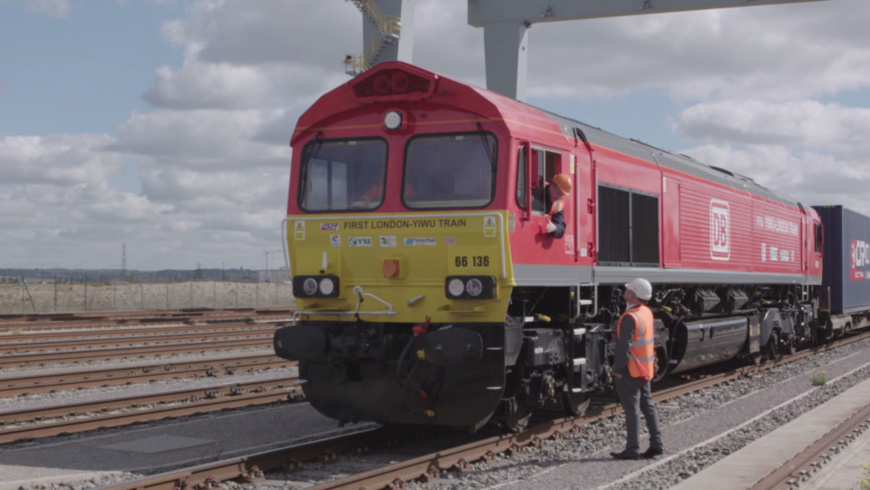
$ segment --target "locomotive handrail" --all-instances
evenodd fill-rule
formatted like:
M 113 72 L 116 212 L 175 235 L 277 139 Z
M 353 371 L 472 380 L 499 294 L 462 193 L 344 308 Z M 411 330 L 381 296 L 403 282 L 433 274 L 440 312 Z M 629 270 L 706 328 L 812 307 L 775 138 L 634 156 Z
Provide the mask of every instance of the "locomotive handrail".
M 383 314 L 387 314 L 389 315 L 397 313 L 393 309 L 392 305 L 384 300 L 371 293 L 364 293 L 361 286 L 358 285 L 353 287 L 352 293 L 359 297 L 356 308 L 356 314 L 358 315 L 361 313 L 359 309 L 364 299 L 364 296 L 372 298 L 378 301 L 387 307 L 387 310 Z

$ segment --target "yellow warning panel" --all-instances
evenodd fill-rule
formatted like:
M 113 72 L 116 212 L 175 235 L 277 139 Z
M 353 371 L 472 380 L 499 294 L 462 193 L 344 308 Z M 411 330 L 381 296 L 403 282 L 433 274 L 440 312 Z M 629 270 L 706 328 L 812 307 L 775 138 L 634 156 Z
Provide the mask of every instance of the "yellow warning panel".
M 296 221 L 294 227 L 294 236 L 295 240 L 305 240 L 305 221 Z
M 484 223 L 483 227 L 484 231 L 484 237 L 496 237 L 496 222 L 495 218 L 491 216 L 486 216 L 488 217 L 484 217 Z

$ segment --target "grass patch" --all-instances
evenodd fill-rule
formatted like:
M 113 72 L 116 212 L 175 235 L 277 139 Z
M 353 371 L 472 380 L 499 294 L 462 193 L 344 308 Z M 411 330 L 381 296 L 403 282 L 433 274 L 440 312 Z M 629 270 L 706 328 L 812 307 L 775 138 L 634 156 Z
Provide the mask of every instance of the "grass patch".
M 812 377 L 812 384 L 815 386 L 825 386 L 832 378 L 827 375 L 826 371 L 821 371 Z

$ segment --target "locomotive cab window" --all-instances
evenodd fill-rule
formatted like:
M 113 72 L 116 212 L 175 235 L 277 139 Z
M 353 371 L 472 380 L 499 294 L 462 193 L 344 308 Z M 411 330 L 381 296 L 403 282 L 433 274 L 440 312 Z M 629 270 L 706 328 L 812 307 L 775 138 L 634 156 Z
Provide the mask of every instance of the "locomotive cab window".
M 308 212 L 342 211 L 349 210 L 367 210 L 377 208 L 383 202 L 387 153 L 387 147 L 385 141 L 378 139 L 363 139 L 359 140 L 314 140 L 305 146 L 301 161 L 299 201 L 300 208 Z
M 489 133 L 477 132 L 460 134 L 419 136 L 410 140 L 406 148 L 402 198 L 406 206 L 413 209 L 428 208 L 477 208 L 484 207 L 490 203 L 493 197 L 497 151 L 496 137 Z
M 546 200 L 545 196 L 546 186 L 556 174 L 560 173 L 561 163 L 561 157 L 560 153 L 532 147 L 530 152 L 531 172 L 530 180 L 532 201 L 532 211 L 540 215 L 546 214 L 545 204 Z M 527 209 L 526 196 L 526 182 L 528 173 L 526 169 L 527 163 L 527 154 L 525 146 L 520 146 L 518 160 L 518 173 L 516 194 L 518 206 L 522 209 Z

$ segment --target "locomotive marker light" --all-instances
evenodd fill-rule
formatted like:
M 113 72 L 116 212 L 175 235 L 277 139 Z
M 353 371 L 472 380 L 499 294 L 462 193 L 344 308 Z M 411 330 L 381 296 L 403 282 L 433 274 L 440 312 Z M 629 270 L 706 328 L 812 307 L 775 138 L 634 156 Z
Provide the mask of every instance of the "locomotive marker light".
M 317 291 L 318 288 L 317 281 L 313 278 L 308 277 L 303 283 L 303 290 L 306 294 L 310 296 L 314 295 Z
M 482 288 L 482 284 L 480 280 L 476 278 L 471 278 L 468 282 L 466 286 L 466 290 L 470 296 L 475 297 L 481 296 Z
M 331 278 L 326 277 L 321 280 L 319 284 L 319 290 L 322 295 L 327 296 L 331 296 L 334 291 L 335 285 Z
M 400 129 L 402 125 L 402 116 L 401 112 L 397 111 L 391 111 L 387 112 L 384 118 L 384 123 L 385 127 L 389 130 L 393 130 Z
M 445 282 L 446 296 L 451 299 L 491 299 L 496 297 L 496 285 L 495 278 L 491 276 L 448 276 Z
M 453 278 L 448 281 L 448 285 L 447 289 L 448 291 L 448 295 L 454 297 L 460 297 L 464 292 L 465 287 L 463 281 L 458 278 Z
M 309 276 L 297 276 L 293 278 L 293 293 L 295 297 L 320 298 L 337 297 L 339 294 L 339 280 L 337 276 L 331 275 L 311 275 Z

